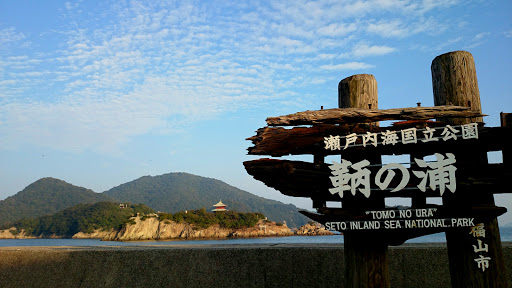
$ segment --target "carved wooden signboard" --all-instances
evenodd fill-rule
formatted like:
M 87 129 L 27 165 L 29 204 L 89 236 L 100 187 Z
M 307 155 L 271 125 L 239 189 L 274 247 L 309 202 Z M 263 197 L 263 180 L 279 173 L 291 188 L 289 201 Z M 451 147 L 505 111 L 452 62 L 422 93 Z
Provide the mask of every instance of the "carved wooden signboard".
M 462 61 L 464 69 L 471 69 L 469 53 L 458 51 L 440 56 L 433 61 L 433 81 L 436 106 L 378 110 L 376 82 L 372 75 L 355 75 L 341 81 L 339 86 L 340 108 L 301 112 L 283 116 L 266 118 L 268 126 L 258 130 L 256 135 L 250 138 L 254 146 L 249 148 L 249 154 L 279 157 L 290 155 L 313 155 L 313 162 L 293 161 L 267 158 L 244 162 L 247 172 L 258 180 L 288 196 L 311 198 L 318 213 L 300 211 L 305 215 L 325 225 L 327 229 L 341 231 L 345 236 L 345 287 L 388 287 L 387 245 L 399 245 L 414 237 L 446 231 L 453 287 L 464 287 L 478 283 L 477 287 L 506 287 L 505 271 L 496 217 L 506 212 L 506 208 L 494 206 L 493 193 L 512 193 L 506 184 L 512 175 L 511 164 L 508 160 L 512 139 L 512 128 L 506 125 L 509 114 L 503 114 L 502 127 L 485 127 L 479 105 L 478 86 L 468 85 L 472 91 L 463 91 L 471 99 L 458 106 L 444 105 L 463 96 L 434 87 L 445 83 L 436 73 Z M 391 197 L 411 197 L 411 207 L 387 207 L 384 200 Z M 409 163 L 382 163 L 382 155 L 409 155 Z M 488 164 L 486 157 L 488 151 L 502 151 L 504 160 L 501 164 Z M 427 197 L 442 197 L 443 205 L 427 204 Z M 341 201 L 341 208 L 325 207 L 328 201 Z M 324 163 L 324 158 L 331 155 L 341 155 L 339 160 Z M 396 120 L 390 127 L 381 127 L 377 121 Z M 472 78 L 464 75 L 465 82 Z M 471 105 L 478 102 L 478 107 Z

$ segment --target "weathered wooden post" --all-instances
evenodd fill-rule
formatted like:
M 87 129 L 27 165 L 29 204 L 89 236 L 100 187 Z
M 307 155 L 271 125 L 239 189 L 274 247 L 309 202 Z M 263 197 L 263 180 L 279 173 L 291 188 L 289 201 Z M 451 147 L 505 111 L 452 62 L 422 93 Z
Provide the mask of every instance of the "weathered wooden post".
M 497 219 L 483 222 L 484 232 L 473 233 L 475 228 L 457 228 L 446 231 L 446 235 L 449 258 L 452 287 L 507 287 L 504 262 Z M 473 110 L 481 112 L 481 106 L 474 59 L 470 53 L 465 51 L 455 51 L 438 56 L 433 61 L 431 65 L 434 100 L 435 106 L 453 105 L 469 107 Z M 468 208 L 478 206 L 484 206 L 495 207 L 492 191 L 479 191 L 470 187 L 456 193 L 444 193 L 443 198 L 443 204 L 457 209 Z M 455 155 L 458 167 L 468 167 L 482 165 L 487 165 L 487 156 L 486 151 L 476 145 L 466 145 L 459 148 Z M 444 118 L 439 120 L 451 125 L 478 123 L 482 125 L 482 117 L 474 118 Z
M 446 105 L 450 105 L 468 107 L 475 111 L 481 111 L 480 97 L 477 79 L 475 64 L 473 57 L 468 51 L 456 51 L 454 52 L 446 53 L 436 57 L 433 61 L 431 66 L 434 100 L 435 106 Z M 483 122 L 483 117 L 477 117 L 473 118 L 452 118 L 443 122 L 454 124 L 464 124 L 474 122 Z
M 380 237 L 376 237 L 380 232 L 356 231 L 358 232 L 346 231 L 344 235 L 345 279 L 345 285 L 342 287 L 389 287 L 390 283 L 389 279 L 388 262 L 388 244 Z M 338 91 L 339 108 L 357 108 L 374 110 L 378 110 L 378 97 L 377 82 L 373 75 L 365 74 L 361 74 L 348 77 L 339 82 Z M 383 209 L 385 205 L 384 197 L 374 197 L 367 199 L 360 194 L 355 197 L 346 198 L 341 201 L 344 208 L 349 207 L 356 209 Z M 356 153 L 352 152 L 349 154 L 342 154 L 342 158 L 346 160 L 357 161 L 367 159 L 372 163 L 381 163 L 381 159 L 380 154 L 372 153 Z
M 378 110 L 378 95 L 377 82 L 374 76 L 369 74 L 358 74 L 346 78 L 340 81 L 338 87 L 338 100 L 340 108 L 356 108 Z

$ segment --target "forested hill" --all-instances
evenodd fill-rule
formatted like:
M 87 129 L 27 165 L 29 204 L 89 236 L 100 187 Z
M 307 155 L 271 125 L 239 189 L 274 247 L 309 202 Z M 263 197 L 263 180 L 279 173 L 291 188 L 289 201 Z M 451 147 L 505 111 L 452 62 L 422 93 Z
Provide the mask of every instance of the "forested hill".
M 113 201 L 112 198 L 104 194 L 100 194 L 86 188 L 75 186 L 64 181 L 50 177 L 40 179 L 28 186 L 17 194 L 0 201 L 0 226 L 24 218 L 31 218 L 49 214 L 53 214 L 66 208 L 83 203 L 93 203 L 103 201 Z
M 118 186 L 103 193 L 96 193 L 92 190 L 70 184 L 58 179 L 50 178 L 43 178 L 31 184 L 15 195 L 0 201 L 0 226 L 25 218 L 32 218 L 55 213 L 69 207 L 79 204 L 109 201 L 128 202 L 134 204 L 144 204 L 158 211 L 172 213 L 187 210 L 196 210 L 202 208 L 209 210 L 213 209 L 212 205 L 220 200 L 227 205 L 229 210 L 234 210 L 242 212 L 259 212 L 264 214 L 271 220 L 277 222 L 286 221 L 290 228 L 300 227 L 310 220 L 298 212 L 298 208 L 293 205 L 259 197 L 229 185 L 219 180 L 183 173 L 171 173 L 158 176 L 146 176 Z
M 298 227 L 307 223 L 309 219 L 299 213 L 297 206 L 263 198 L 229 185 L 219 180 L 194 175 L 186 173 L 169 173 L 164 175 L 154 176 L 145 176 L 135 180 L 118 186 L 103 193 L 122 202 L 142 203 L 158 211 L 173 213 L 186 210 L 205 208 L 209 210 L 213 209 L 212 205 L 220 200 L 227 205 L 227 209 L 243 212 L 259 212 L 264 214 L 272 221 L 281 222 L 285 221 L 289 227 Z
M 35 218 L 23 219 L 15 222 L 12 226 L 6 227 L 0 227 L 4 229 L 15 227 L 17 232 L 24 230 L 27 236 L 31 236 L 47 238 L 55 236 L 69 238 L 79 232 L 88 233 L 92 233 L 96 230 L 102 230 L 107 231 L 114 230 L 119 231 L 124 224 L 128 221 L 128 219 L 137 213 L 145 214 L 154 213 L 154 210 L 142 204 L 132 205 L 120 210 L 119 203 L 109 202 L 99 202 L 92 204 L 80 204 L 69 207 L 52 215 L 47 215 Z

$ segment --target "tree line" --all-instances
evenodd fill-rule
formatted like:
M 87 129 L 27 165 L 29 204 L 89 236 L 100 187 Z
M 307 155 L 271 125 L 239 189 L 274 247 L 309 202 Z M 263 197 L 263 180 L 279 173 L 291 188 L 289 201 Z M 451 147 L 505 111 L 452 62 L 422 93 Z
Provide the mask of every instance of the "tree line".
M 236 229 L 240 228 L 253 227 L 261 220 L 267 218 L 261 213 L 255 213 L 253 212 L 243 213 L 235 211 L 227 211 L 212 213 L 214 212 L 208 212 L 204 207 L 198 210 L 188 211 L 183 211 L 172 214 L 170 213 L 160 213 L 159 216 L 160 221 L 170 220 L 179 223 L 186 223 L 194 225 L 197 228 L 204 229 L 218 223 L 222 228 L 232 228 Z
M 97 230 L 109 231 L 112 230 L 118 231 L 122 229 L 124 225 L 136 223 L 130 218 L 138 214 L 142 215 L 141 220 L 145 220 L 149 214 L 156 213 L 153 209 L 143 204 L 129 204 L 124 208 L 120 208 L 119 203 L 111 202 L 99 202 L 92 204 L 79 204 L 63 210 L 55 214 L 34 218 L 27 218 L 16 221 L 14 224 L 0 226 L 0 229 L 10 229 L 15 235 L 24 231 L 25 235 L 45 238 L 54 236 L 61 237 L 71 237 L 78 232 L 91 233 Z M 253 227 L 261 220 L 267 218 L 261 213 L 244 213 L 233 211 L 227 211 L 214 213 L 208 211 L 204 208 L 197 210 L 183 211 L 175 213 L 158 213 L 159 221 L 173 221 L 177 223 L 187 223 L 192 225 L 196 229 L 205 229 L 215 224 L 217 224 L 224 228 L 231 228 L 236 229 L 240 228 Z

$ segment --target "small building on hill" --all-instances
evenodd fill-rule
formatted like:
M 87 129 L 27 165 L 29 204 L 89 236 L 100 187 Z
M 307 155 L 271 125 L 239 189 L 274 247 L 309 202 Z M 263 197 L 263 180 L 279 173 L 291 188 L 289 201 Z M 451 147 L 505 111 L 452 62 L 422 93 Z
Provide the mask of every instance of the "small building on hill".
M 220 201 L 216 204 L 214 205 L 212 205 L 216 208 L 212 210 L 213 212 L 226 211 L 227 211 L 226 206 L 222 201 Z

